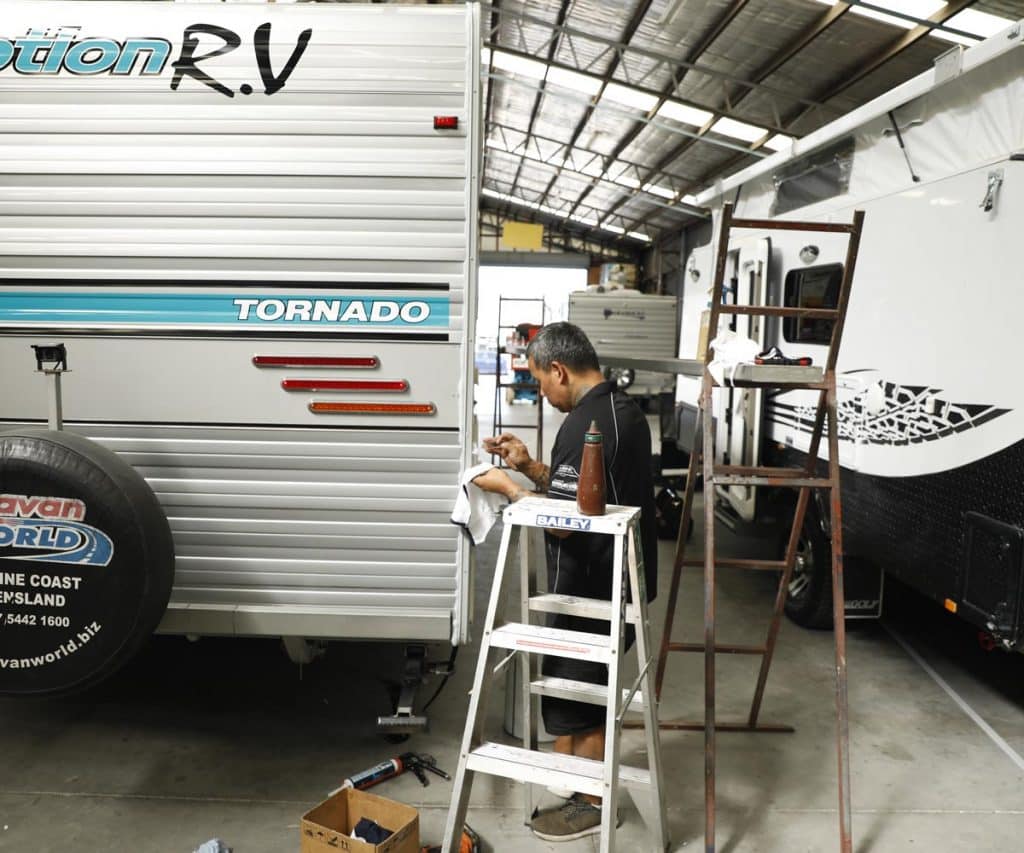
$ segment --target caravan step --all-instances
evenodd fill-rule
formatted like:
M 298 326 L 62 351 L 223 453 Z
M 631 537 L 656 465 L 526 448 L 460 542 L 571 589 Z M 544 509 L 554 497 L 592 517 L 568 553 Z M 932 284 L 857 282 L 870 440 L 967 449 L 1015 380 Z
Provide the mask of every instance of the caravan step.
M 466 766 L 468 770 L 525 782 L 566 789 L 596 796 L 603 795 L 604 763 L 599 761 L 550 752 L 539 752 L 491 742 L 486 742 L 469 753 Z M 650 775 L 648 769 L 619 765 L 619 782 L 628 787 L 650 786 Z
M 533 694 L 578 701 L 598 705 L 606 706 L 608 699 L 608 690 L 607 685 L 562 678 L 550 677 L 544 677 L 531 682 L 531 690 Z M 628 709 L 634 711 L 641 711 L 644 707 L 642 694 L 638 690 L 633 696 Z M 624 702 L 630 693 L 629 689 L 622 689 L 622 701 Z
M 529 608 L 533 611 L 561 614 L 610 621 L 611 615 L 611 603 L 607 600 L 564 595 L 552 593 L 548 593 L 529 597 Z M 636 609 L 631 605 L 626 606 L 626 621 L 631 624 L 636 624 Z
M 489 642 L 492 647 L 528 652 L 580 660 L 590 660 L 607 664 L 611 656 L 609 635 L 542 627 L 520 623 L 509 623 L 493 630 Z

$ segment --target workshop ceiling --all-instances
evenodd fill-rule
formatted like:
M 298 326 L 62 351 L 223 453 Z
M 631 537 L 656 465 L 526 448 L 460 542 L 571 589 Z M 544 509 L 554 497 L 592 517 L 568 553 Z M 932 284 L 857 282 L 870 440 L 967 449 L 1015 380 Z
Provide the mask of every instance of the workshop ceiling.
M 1024 17 L 1024 0 L 880 0 L 844 2 L 833 0 L 493 0 L 483 4 L 485 141 L 482 207 L 521 219 L 540 221 L 601 242 L 617 241 L 637 249 L 676 233 L 705 214 L 693 205 L 694 196 L 714 180 L 740 170 L 931 67 L 934 59 L 957 44 L 971 45 Z

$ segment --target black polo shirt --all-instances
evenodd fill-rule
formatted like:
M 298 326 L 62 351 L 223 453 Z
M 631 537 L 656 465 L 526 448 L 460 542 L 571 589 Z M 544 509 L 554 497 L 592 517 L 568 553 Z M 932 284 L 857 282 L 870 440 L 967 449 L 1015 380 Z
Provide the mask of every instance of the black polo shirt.
M 640 531 L 648 600 L 655 598 L 657 581 L 657 534 L 653 484 L 650 428 L 638 404 L 611 382 L 603 382 L 590 389 L 566 417 L 557 435 L 551 453 L 549 498 L 576 501 L 585 433 L 593 420 L 603 434 L 603 449 L 606 477 L 606 497 L 609 504 L 641 507 Z M 547 560 L 552 591 L 610 599 L 614 538 L 608 535 L 575 533 L 564 539 L 547 536 Z

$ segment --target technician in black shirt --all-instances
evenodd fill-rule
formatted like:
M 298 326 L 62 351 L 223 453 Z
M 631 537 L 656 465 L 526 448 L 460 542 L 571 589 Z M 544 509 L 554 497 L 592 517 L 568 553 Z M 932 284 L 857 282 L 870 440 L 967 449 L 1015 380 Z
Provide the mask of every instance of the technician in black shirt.
M 554 499 L 575 501 L 586 429 L 595 420 L 602 433 L 608 503 L 641 507 L 641 542 L 648 599 L 655 597 L 657 577 L 657 539 L 651 459 L 651 436 L 647 420 L 635 402 L 603 378 L 594 348 L 580 328 L 563 321 L 543 327 L 526 350 L 530 371 L 539 383 L 541 393 L 557 410 L 568 413 L 552 447 L 550 467 L 531 458 L 522 440 L 508 433 L 484 441 L 485 449 L 500 456 L 509 467 L 524 474 L 537 486 L 537 492 Z M 549 590 L 562 594 L 611 599 L 614 538 L 597 534 L 547 531 L 545 537 Z M 605 758 L 605 707 L 544 696 L 541 707 L 546 730 L 556 736 L 555 751 L 598 760 Z M 548 840 L 567 840 L 600 831 L 599 798 L 576 795 L 567 805 L 536 816 L 533 823 L 535 833 Z M 606 665 L 553 657 L 544 659 L 543 672 L 550 676 L 607 684 Z M 474 480 L 477 485 L 515 500 L 531 493 L 496 468 Z M 608 634 L 608 622 L 556 615 L 553 627 Z M 633 642 L 632 626 L 626 640 Z

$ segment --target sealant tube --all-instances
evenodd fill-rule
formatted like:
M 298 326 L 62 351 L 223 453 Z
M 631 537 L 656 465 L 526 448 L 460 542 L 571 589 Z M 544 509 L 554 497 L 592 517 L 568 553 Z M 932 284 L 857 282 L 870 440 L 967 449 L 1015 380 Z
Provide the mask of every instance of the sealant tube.
M 400 774 L 406 769 L 400 758 L 396 757 L 385 761 L 343 780 L 339 789 L 352 788 L 359 790 L 363 790 Z

